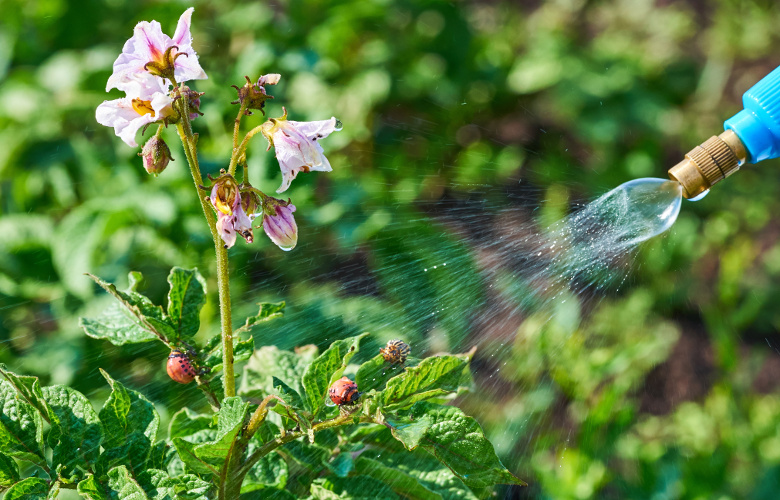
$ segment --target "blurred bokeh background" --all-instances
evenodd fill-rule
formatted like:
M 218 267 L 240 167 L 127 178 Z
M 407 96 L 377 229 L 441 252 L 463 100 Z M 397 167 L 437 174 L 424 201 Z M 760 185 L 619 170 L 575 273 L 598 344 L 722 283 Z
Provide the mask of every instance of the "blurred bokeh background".
M 298 208 L 299 244 L 290 254 L 280 251 L 260 231 L 253 246 L 240 242 L 230 251 L 236 324 L 261 301 L 288 301 L 287 316 L 255 332 L 255 345 L 326 345 L 335 339 L 369 330 L 366 357 L 391 337 L 404 337 L 418 354 L 478 348 L 474 363 L 477 389 L 458 403 L 481 422 L 506 466 L 531 484 L 528 488 L 498 490 L 502 498 L 774 499 L 780 487 L 780 241 L 780 165 L 776 160 L 742 170 L 699 203 L 685 203 L 675 228 L 641 247 L 621 286 L 608 291 L 578 290 L 567 299 L 536 306 L 517 276 L 512 234 L 529 220 L 543 228 L 577 206 L 632 178 L 664 175 L 690 148 L 722 130 L 722 121 L 740 109 L 740 94 L 780 63 L 780 8 L 774 0 L 322 1 L 248 1 L 194 2 L 193 44 L 210 79 L 192 85 L 206 94 L 196 124 L 204 173 L 216 173 L 229 159 L 236 84 L 272 71 L 283 74 L 266 111 L 278 117 L 284 104 L 294 120 L 341 118 L 345 129 L 323 141 L 334 172 L 300 175 L 287 193 Z M 0 0 L 0 362 L 50 383 L 69 383 L 101 404 L 109 391 L 98 371 L 100 366 L 161 405 L 203 407 L 200 393 L 171 383 L 163 368 L 168 353 L 159 344 L 119 347 L 84 337 L 77 318 L 98 313 L 110 300 L 82 274 L 88 271 L 126 287 L 129 269 L 145 273 L 145 293 L 162 303 L 171 265 L 200 268 L 215 291 L 213 247 L 174 131 L 167 134 L 176 159 L 158 179 L 146 174 L 136 153 L 93 119 L 95 106 L 122 93 L 103 91 L 113 62 L 137 21 L 157 19 L 169 34 L 188 2 L 105 0 Z M 270 193 L 282 182 L 276 161 L 259 136 L 248 153 L 252 182 Z M 203 338 L 218 331 L 214 296 L 204 311 Z

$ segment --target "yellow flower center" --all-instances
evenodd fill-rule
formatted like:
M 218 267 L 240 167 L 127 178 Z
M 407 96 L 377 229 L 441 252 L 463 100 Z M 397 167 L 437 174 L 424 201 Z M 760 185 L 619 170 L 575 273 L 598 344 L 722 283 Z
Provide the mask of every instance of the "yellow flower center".
M 142 116 L 146 114 L 151 114 L 152 117 L 155 117 L 155 113 L 151 105 L 151 101 L 146 101 L 139 98 L 133 98 L 132 101 L 132 107 L 138 114 Z

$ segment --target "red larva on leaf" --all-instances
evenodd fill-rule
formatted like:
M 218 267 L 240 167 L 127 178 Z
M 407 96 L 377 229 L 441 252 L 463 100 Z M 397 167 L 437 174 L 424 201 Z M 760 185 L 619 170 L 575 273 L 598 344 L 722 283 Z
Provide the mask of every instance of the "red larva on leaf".
M 195 370 L 192 366 L 190 361 L 186 354 L 178 350 L 172 350 L 168 358 L 167 367 L 167 374 L 175 381 L 182 384 L 188 384 L 194 379 L 196 374 Z
M 330 399 L 338 406 L 354 404 L 358 399 L 360 395 L 356 383 L 345 376 L 333 383 L 328 392 Z

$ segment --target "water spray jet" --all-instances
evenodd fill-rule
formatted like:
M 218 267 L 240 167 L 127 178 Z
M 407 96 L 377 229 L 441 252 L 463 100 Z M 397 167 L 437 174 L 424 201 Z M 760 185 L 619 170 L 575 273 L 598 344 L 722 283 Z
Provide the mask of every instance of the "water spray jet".
M 780 156 L 780 66 L 743 94 L 744 109 L 724 122 L 724 132 L 717 136 L 712 137 L 686 154 L 685 159 L 670 169 L 668 173 L 670 178 L 677 181 L 683 186 L 683 197 L 696 201 L 705 195 L 713 185 L 734 173 L 745 163 L 755 163 Z

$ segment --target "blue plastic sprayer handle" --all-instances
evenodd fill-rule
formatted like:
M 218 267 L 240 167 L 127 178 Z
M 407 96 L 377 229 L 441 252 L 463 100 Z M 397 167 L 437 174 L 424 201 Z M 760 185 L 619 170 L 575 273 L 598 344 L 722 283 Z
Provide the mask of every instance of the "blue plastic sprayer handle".
M 743 94 L 744 109 L 724 122 L 724 128 L 733 130 L 741 140 L 748 152 L 748 162 L 755 163 L 780 156 L 780 67 L 778 67 Z

